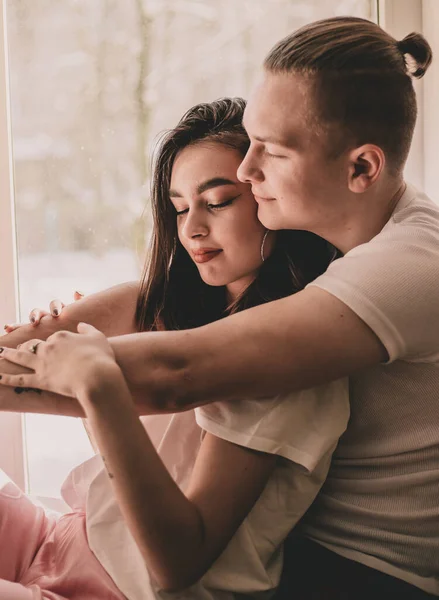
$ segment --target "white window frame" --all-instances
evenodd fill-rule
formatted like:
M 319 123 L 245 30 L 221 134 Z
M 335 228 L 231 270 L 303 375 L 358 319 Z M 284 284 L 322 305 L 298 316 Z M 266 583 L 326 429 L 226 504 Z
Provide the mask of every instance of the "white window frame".
M 13 181 L 12 146 L 9 93 L 8 56 L 6 22 L 6 8 L 4 0 L 0 0 L 0 282 L 0 318 L 6 323 L 16 322 L 18 318 L 18 286 L 16 232 Z M 23 489 L 27 489 L 24 440 L 24 421 L 22 415 L 18 413 L 0 413 L 0 467 Z
M 418 100 L 418 118 L 409 159 L 406 166 L 405 175 L 407 180 L 426 192 L 433 199 L 439 202 L 439 185 L 437 175 L 437 160 L 435 156 L 438 151 L 439 127 L 439 116 L 435 107 L 435 103 L 439 97 L 439 2 L 435 0 L 378 0 L 378 23 L 397 39 L 401 39 L 414 30 L 425 35 L 432 47 L 434 59 L 426 77 L 414 82 Z
M 435 0 L 376 0 L 376 7 L 379 23 L 390 33 L 400 39 L 414 29 L 424 33 L 432 45 L 436 58 L 428 77 L 416 84 L 419 101 L 419 117 L 411 155 L 406 172 L 407 179 L 430 192 L 437 189 L 434 158 L 439 136 L 439 118 L 434 105 L 434 98 L 439 98 L 439 2 Z M 14 322 L 18 317 L 18 283 L 13 182 L 12 147 L 9 99 L 6 17 L 6 0 L 0 0 L 0 281 L 0 318 L 5 322 Z M 0 467 L 25 490 L 27 486 L 26 460 L 23 416 L 16 413 L 0 413 Z M 423 125 L 428 121 L 428 128 Z
M 422 123 L 424 134 L 423 175 L 423 187 L 427 194 L 438 203 L 439 201 L 439 185 L 437 169 L 438 161 L 437 157 L 439 134 L 439 115 L 435 103 L 439 98 L 439 2 L 435 0 L 423 0 L 422 6 L 423 10 L 423 33 L 431 44 L 433 53 L 433 61 L 432 66 L 423 82 L 424 89 L 423 102 L 423 116 Z

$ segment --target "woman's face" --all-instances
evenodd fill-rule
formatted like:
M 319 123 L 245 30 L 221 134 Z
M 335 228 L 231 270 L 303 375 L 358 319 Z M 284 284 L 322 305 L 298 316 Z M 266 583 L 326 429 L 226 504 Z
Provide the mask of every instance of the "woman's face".
M 234 299 L 253 281 L 262 262 L 261 255 L 261 244 L 266 230 L 257 218 L 257 205 L 251 192 L 250 185 L 239 181 L 236 174 L 242 158 L 238 151 L 218 143 L 201 142 L 185 148 L 178 154 L 173 166 L 170 189 L 170 199 L 177 212 L 177 223 L 179 240 L 197 266 L 201 277 L 207 284 L 214 286 L 227 286 L 230 299 Z M 272 234 L 270 233 L 263 248 L 265 258 L 269 255 L 273 244 Z

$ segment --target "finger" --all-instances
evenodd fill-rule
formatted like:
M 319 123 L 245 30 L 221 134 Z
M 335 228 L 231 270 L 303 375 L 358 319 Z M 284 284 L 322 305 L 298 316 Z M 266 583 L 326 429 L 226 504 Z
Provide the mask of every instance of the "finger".
M 0 357 L 12 363 L 29 368 L 30 369 L 35 370 L 36 362 L 37 358 L 35 354 L 30 352 L 27 350 L 21 350 L 3 347 L 0 347 Z
M 78 323 L 77 328 L 78 333 L 83 334 L 92 334 L 98 332 L 98 330 L 93 326 L 89 324 L 83 322 L 79 322 L 81 323 Z
M 84 296 L 84 294 L 83 293 L 79 291 L 75 291 L 74 294 L 74 300 L 76 301 L 81 300 Z
M 42 317 L 50 314 L 48 312 L 38 308 L 36 308 L 31 311 L 29 315 L 29 319 L 32 325 L 38 325 L 40 322 Z
M 4 329 L 5 333 L 10 333 L 21 327 L 25 325 L 26 324 L 19 323 L 16 323 L 12 324 L 8 324 L 4 325 Z
M 31 348 L 36 345 L 43 343 L 43 340 L 36 338 L 28 340 L 27 341 L 17 345 L 16 348 L 18 351 L 21 347 L 22 349 L 23 350 L 30 351 Z
M 17 393 L 21 393 L 23 391 L 30 391 L 29 388 L 33 388 L 36 392 L 35 388 L 36 382 L 35 378 L 35 374 L 24 374 L 20 375 L 4 374 L 0 374 L 0 384 L 17 388 Z
M 51 301 L 49 307 L 51 315 L 56 318 L 60 315 L 65 305 L 61 300 L 57 299 Z

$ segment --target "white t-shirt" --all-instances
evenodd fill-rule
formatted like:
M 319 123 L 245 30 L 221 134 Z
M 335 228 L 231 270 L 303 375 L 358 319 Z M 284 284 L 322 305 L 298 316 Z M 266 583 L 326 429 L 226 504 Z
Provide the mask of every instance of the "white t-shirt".
M 224 551 L 200 582 L 180 594 L 162 592 L 151 580 L 139 551 L 125 523 L 113 494 L 110 481 L 99 457 L 94 457 L 73 471 L 63 487 L 63 499 L 73 508 L 86 510 L 87 531 L 90 547 L 119 588 L 129 600 L 167 599 L 208 600 L 231 600 L 242 594 L 265 599 L 271 597 L 279 581 L 282 564 L 282 542 L 313 501 L 327 474 L 332 453 L 341 434 L 345 430 L 349 416 L 347 381 L 343 380 L 314 389 L 265 400 L 240 400 L 214 403 L 185 413 L 142 418 L 145 429 L 150 432 L 158 452 L 177 484 L 184 490 L 189 480 L 204 430 L 236 444 L 280 456 L 277 464 L 262 494 Z
M 349 307 L 371 328 L 387 349 L 390 361 L 350 376 L 350 423 L 335 452 L 327 480 L 303 524 L 303 533 L 342 555 L 407 581 L 431 593 L 439 594 L 439 206 L 409 185 L 385 227 L 369 242 L 353 249 L 331 265 L 325 273 L 310 284 L 322 288 L 338 298 Z

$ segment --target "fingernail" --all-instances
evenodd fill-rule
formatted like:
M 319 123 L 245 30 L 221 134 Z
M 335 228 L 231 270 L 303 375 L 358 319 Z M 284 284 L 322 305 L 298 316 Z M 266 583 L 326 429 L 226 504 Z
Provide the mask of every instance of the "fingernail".
M 77 290 L 76 289 L 75 293 L 81 296 L 84 296 L 84 293 L 81 292 Z
M 59 313 L 58 309 L 54 308 L 56 309 L 52 309 L 54 310 L 52 311 L 54 316 L 58 316 L 59 314 Z

